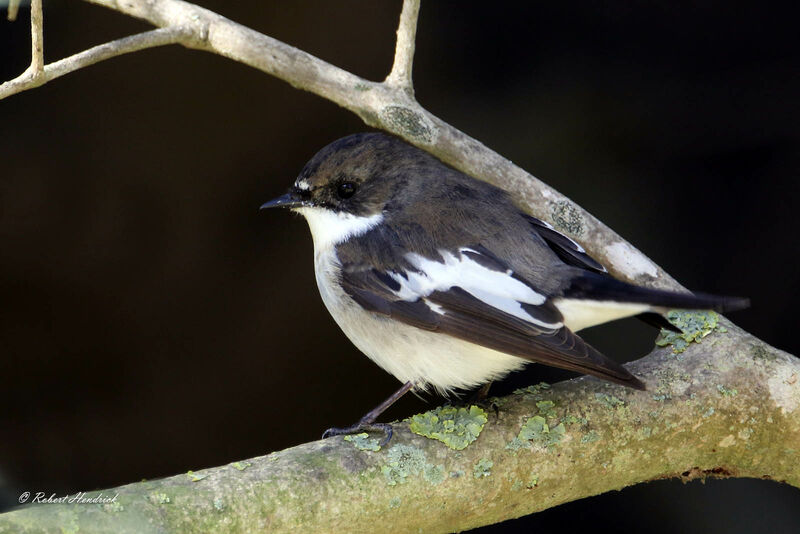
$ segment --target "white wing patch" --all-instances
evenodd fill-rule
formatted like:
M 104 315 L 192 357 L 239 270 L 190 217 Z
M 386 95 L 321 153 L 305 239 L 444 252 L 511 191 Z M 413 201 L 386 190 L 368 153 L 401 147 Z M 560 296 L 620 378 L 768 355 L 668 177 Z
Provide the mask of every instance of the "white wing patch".
M 425 304 L 433 311 L 438 314 L 440 315 L 444 315 L 445 313 L 444 309 L 441 306 L 426 299 L 424 299 Z
M 461 252 L 477 253 L 473 249 L 461 248 L 457 257 L 449 251 L 439 250 L 444 262 L 435 261 L 411 252 L 404 257 L 419 271 L 400 274 L 393 272 L 388 273 L 401 287 L 393 292 L 403 300 L 412 301 L 425 297 L 436 291 L 446 291 L 456 286 L 488 305 L 525 321 L 550 329 L 557 329 L 563 326 L 561 322 L 549 323 L 533 317 L 522 307 L 522 303 L 538 306 L 546 302 L 547 298 L 513 276 L 513 271 L 509 270 L 502 272 L 485 267 Z M 442 308 L 425 300 L 426 304 L 434 311 L 441 314 Z

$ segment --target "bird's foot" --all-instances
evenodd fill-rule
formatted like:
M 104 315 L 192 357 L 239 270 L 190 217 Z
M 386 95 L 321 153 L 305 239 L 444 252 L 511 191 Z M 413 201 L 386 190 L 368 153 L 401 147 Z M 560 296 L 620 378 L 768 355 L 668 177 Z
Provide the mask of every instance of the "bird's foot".
M 322 439 L 326 439 L 333 436 L 357 434 L 364 432 L 382 432 L 384 437 L 379 444 L 382 447 L 386 445 L 391 439 L 393 435 L 393 430 L 391 424 L 386 423 L 364 422 L 360 422 L 348 427 L 340 428 L 330 428 L 325 431 L 322 436 Z
M 379 431 L 384 433 L 384 437 L 379 445 L 383 447 L 392 439 L 393 431 L 391 424 L 381 423 L 376 423 L 375 420 L 389 407 L 407 392 L 414 387 L 414 383 L 409 381 L 387 399 L 359 420 L 359 422 L 349 427 L 343 428 L 330 428 L 323 433 L 322 440 L 332 436 L 352 434 L 373 431 Z
M 466 406 L 472 405 L 474 404 L 484 408 L 488 408 L 494 411 L 496 416 L 499 416 L 499 405 L 493 400 L 495 399 L 488 396 L 492 382 L 488 382 L 478 389 L 472 392 L 470 396 L 466 400 Z
M 484 402 L 488 397 L 489 391 L 492 383 L 491 381 L 486 383 L 476 390 L 473 391 L 467 400 L 471 404 L 480 404 Z

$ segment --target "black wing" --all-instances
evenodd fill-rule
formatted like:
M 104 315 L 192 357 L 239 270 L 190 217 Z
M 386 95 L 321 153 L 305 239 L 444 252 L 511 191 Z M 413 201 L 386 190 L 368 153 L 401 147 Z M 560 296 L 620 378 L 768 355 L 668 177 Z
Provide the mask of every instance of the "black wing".
M 557 231 L 549 224 L 534 217 L 525 214 L 524 217 L 531 225 L 538 235 L 542 237 L 550 248 L 567 264 L 600 273 L 607 273 L 606 268 L 586 253 L 585 249 L 573 240 L 561 233 Z
M 563 325 L 561 315 L 549 300 L 537 306 L 522 302 L 517 303 L 531 320 L 526 320 L 498 308 L 496 299 L 490 304 L 458 286 L 433 291 L 425 295 L 410 295 L 403 283 L 411 273 L 383 272 L 372 269 L 344 268 L 341 275 L 341 285 L 353 300 L 367 310 L 381 314 L 415 327 L 451 336 L 485 347 L 543 364 L 593 375 L 609 381 L 644 390 L 644 385 L 620 365 L 604 356 Z M 487 263 L 495 260 L 487 256 L 482 259 Z
M 552 226 L 541 220 L 526 214 L 525 218 L 553 251 L 567 264 L 603 275 L 607 274 L 606 268 L 586 253 L 585 249 L 568 237 L 555 230 Z M 659 313 L 651 312 L 644 312 L 634 317 L 649 325 L 659 329 L 665 329 L 679 333 L 683 332 L 673 325 Z

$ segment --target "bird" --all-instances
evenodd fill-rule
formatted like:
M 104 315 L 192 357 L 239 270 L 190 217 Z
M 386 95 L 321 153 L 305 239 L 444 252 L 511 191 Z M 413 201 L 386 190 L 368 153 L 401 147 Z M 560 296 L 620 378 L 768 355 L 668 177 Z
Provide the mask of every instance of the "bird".
M 618 363 L 599 352 L 575 333 L 582 329 L 633 315 L 655 326 L 677 330 L 663 315 L 669 309 L 737 310 L 749 306 L 748 299 L 676 292 L 642 287 L 616 279 L 578 243 L 523 209 L 507 191 L 469 176 L 441 162 L 431 154 L 390 135 L 374 132 L 353 134 L 330 143 L 308 161 L 287 193 L 261 205 L 261 209 L 284 207 L 304 216 L 312 233 L 316 282 L 324 305 L 343 332 L 359 350 L 404 385 L 352 426 L 327 429 L 322 437 L 382 430 L 384 445 L 392 438 L 392 426 L 376 419 L 406 392 L 434 390 L 443 395 L 484 386 L 532 362 L 583 373 L 642 391 L 646 385 Z

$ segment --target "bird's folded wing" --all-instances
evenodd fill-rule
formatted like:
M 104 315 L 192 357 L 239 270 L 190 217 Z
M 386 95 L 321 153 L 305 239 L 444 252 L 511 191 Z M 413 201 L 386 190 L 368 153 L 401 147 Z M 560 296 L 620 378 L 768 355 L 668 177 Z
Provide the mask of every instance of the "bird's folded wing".
M 530 223 L 533 229 L 547 244 L 566 264 L 592 271 L 600 273 L 607 273 L 606 268 L 589 255 L 584 248 L 570 238 L 554 229 L 553 226 L 544 221 L 528 215 L 524 215 L 525 219 Z
M 341 285 L 354 301 L 367 310 L 387 316 L 412 326 L 448 335 L 482 346 L 544 364 L 594 375 L 610 381 L 641 388 L 641 383 L 620 365 L 602 355 L 563 325 L 561 314 L 550 300 L 519 278 L 488 251 L 479 247 L 471 247 L 452 252 L 440 251 L 442 258 L 434 260 L 407 254 L 406 258 L 413 269 L 380 271 L 362 266 L 344 265 L 341 272 Z

